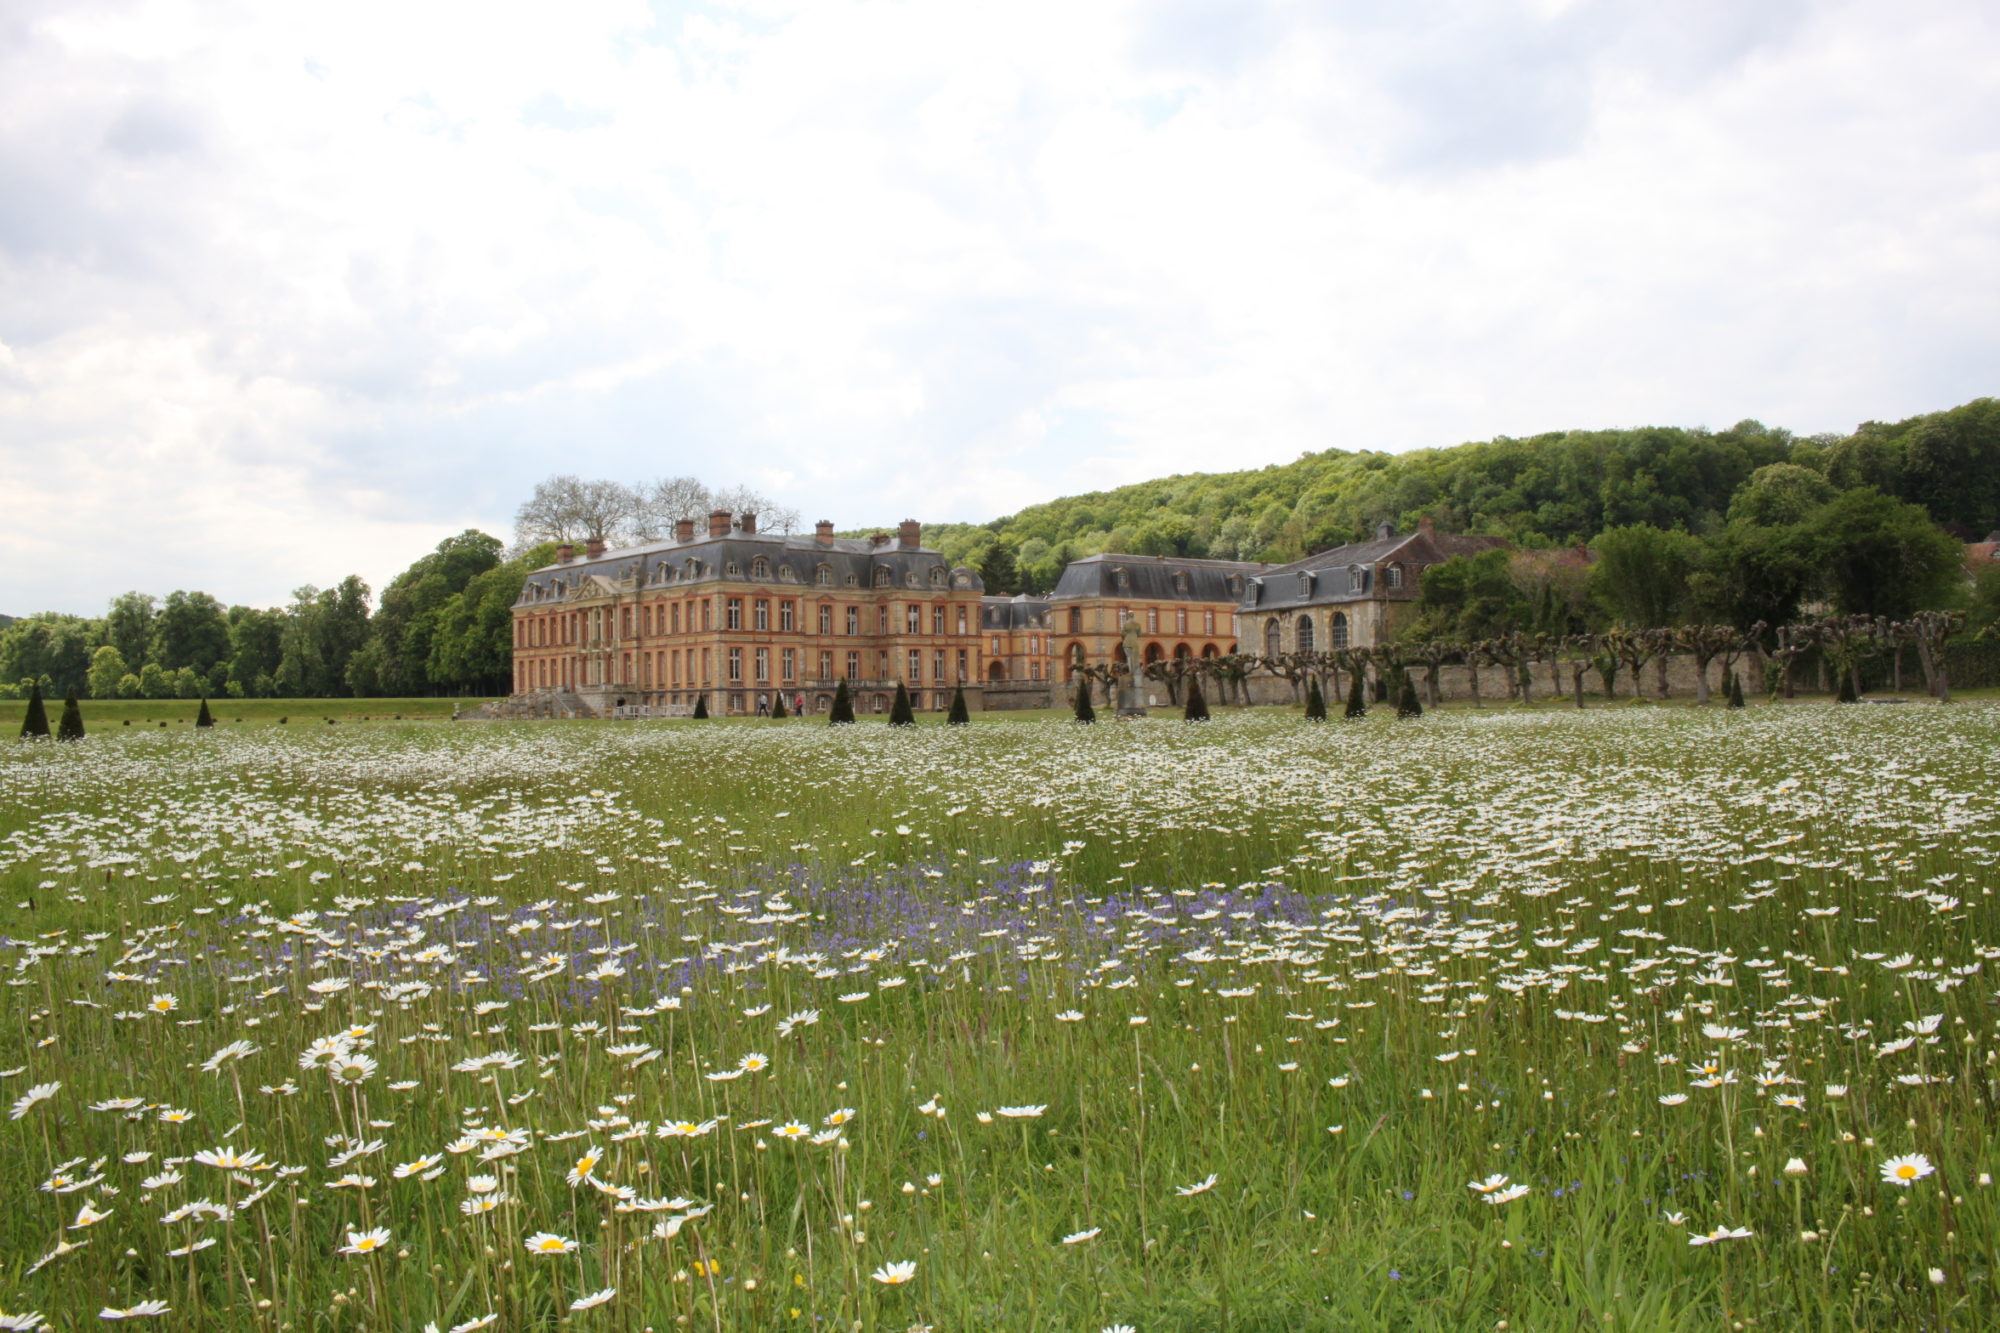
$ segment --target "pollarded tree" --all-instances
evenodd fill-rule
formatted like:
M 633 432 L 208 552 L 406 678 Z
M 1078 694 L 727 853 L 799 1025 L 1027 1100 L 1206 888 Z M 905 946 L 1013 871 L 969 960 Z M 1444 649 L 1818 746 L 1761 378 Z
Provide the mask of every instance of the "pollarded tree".
M 915 725 L 915 719 L 909 695 L 903 682 L 899 679 L 889 718 L 889 726 L 894 727 L 911 727 Z
M 63 711 L 56 732 L 55 739 L 62 741 L 76 741 L 84 738 L 85 731 L 76 694 L 73 689 L 66 693 Z
M 846 680 L 842 679 L 838 684 L 829 714 L 829 725 L 852 725 L 856 721 L 851 698 Z
M 20 734 L 21 739 L 49 738 L 50 730 L 40 684 L 36 682 L 31 685 L 27 708 Z

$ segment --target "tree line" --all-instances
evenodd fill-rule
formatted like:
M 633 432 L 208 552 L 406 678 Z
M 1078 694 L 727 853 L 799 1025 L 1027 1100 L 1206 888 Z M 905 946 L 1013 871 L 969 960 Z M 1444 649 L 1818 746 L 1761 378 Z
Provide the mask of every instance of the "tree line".
M 929 525 L 926 538 L 954 562 L 986 568 L 993 552 L 1004 552 L 1001 583 L 987 577 L 988 591 L 1050 590 L 1069 560 L 1106 551 L 1280 563 L 1366 536 L 1384 518 L 1405 531 L 1426 514 L 1443 530 L 1494 534 L 1523 549 L 1558 549 L 1591 542 L 1609 530 L 1638 526 L 1708 537 L 1729 526 L 1742 489 L 1763 469 L 1786 463 L 1799 471 L 1783 475 L 1815 492 L 1823 486 L 1834 495 L 1863 491 L 1916 507 L 1946 533 L 1970 541 L 2000 526 L 2000 401 L 1986 398 L 1894 423 L 1866 422 L 1849 435 L 1799 435 L 1749 419 L 1721 431 L 1665 427 L 1555 432 L 1524 438 L 1508 437 L 1399 454 L 1331 449 L 1258 470 L 1180 475 L 1051 501 L 981 525 Z
M 133 590 L 115 598 L 102 618 L 46 613 L 29 616 L 0 629 L 0 697 L 26 697 L 34 685 L 53 698 L 74 692 L 79 698 L 368 697 L 506 693 L 511 687 L 512 609 L 528 571 L 553 559 L 552 545 L 533 546 L 510 560 L 500 539 L 469 529 L 445 541 L 390 582 L 376 607 L 367 583 L 352 574 L 330 588 L 303 586 L 281 607 L 227 606 L 207 592 L 178 590 L 161 597 Z

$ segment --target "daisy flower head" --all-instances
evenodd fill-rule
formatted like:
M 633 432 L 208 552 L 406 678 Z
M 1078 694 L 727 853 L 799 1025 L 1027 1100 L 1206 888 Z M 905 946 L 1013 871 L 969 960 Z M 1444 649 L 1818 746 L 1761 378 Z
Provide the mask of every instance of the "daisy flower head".
M 106 1307 L 100 1311 L 100 1319 L 117 1320 L 156 1317 L 168 1313 L 170 1308 L 165 1301 L 155 1298 L 141 1301 L 129 1307 L 122 1308 Z
M 29 1088 L 27 1092 L 14 1102 L 9 1114 L 9 1119 L 18 1120 L 22 1118 L 37 1104 L 53 1097 L 62 1086 L 59 1081 L 39 1084 Z
M 871 1275 L 873 1280 L 884 1285 L 901 1285 L 914 1280 L 917 1265 L 915 1261 L 899 1261 L 884 1264 L 876 1269 Z
M 1089 1241 L 1101 1234 L 1102 1227 L 1093 1227 L 1088 1229 L 1072 1233 L 1063 1237 L 1061 1243 L 1065 1245 L 1074 1245 Z
M 566 1176 L 567 1183 L 572 1187 L 580 1186 L 585 1180 L 591 1177 L 601 1159 L 601 1150 L 593 1146 L 578 1158 Z
M 1176 1194 L 1183 1197 L 1189 1197 L 1207 1192 L 1215 1186 L 1218 1180 L 1217 1174 L 1212 1172 L 1203 1180 L 1187 1186 L 1176 1187 Z
M 354 1255 L 366 1255 L 377 1251 L 387 1246 L 391 1233 L 388 1227 L 379 1227 L 366 1231 L 348 1230 L 346 1234 L 348 1243 L 337 1250 L 338 1253 Z
M 549 1232 L 538 1232 L 526 1239 L 525 1246 L 529 1253 L 539 1255 L 557 1255 L 573 1253 L 580 1247 L 578 1241 Z
M 38 1312 L 25 1312 L 17 1314 L 0 1311 L 0 1333 L 32 1333 L 36 1330 L 46 1327 L 44 1317 Z
M 1919 1180 L 1932 1174 L 1936 1169 L 1925 1155 L 1918 1153 L 1893 1157 L 1882 1163 L 1880 1170 L 1882 1178 L 1885 1182 L 1902 1187 L 1909 1187 Z
M 569 1308 L 572 1312 L 587 1310 L 607 1303 L 617 1295 L 617 1288 L 605 1288 L 593 1293 L 582 1296 L 571 1302 Z
M 1735 1227 L 1720 1226 L 1706 1233 L 1688 1236 L 1689 1246 L 1705 1246 L 1726 1240 L 1748 1238 L 1754 1235 L 1752 1229 L 1745 1227 Z
M 744 1073 L 753 1073 L 760 1072 L 768 1068 L 770 1064 L 770 1060 L 768 1056 L 760 1052 L 752 1052 L 743 1056 L 738 1063 L 737 1068 Z
M 1527 1184 L 1516 1184 L 1507 1188 L 1488 1193 L 1483 1196 L 1486 1203 L 1490 1205 L 1503 1205 L 1526 1196 L 1531 1190 Z
M 1004 1106 L 996 1108 L 996 1113 L 1001 1117 L 1018 1119 L 1027 1118 L 1037 1118 L 1044 1114 L 1047 1108 L 1046 1104 L 1038 1105 Z

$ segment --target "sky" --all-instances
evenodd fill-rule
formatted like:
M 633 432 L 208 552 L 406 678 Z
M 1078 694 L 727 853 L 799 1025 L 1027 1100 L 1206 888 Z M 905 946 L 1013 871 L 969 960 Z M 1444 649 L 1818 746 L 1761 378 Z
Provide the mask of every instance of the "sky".
M 119 591 L 195 588 L 255 606 L 358 572 L 375 587 L 464 527 L 511 537 L 514 509 L 549 474 L 747 485 L 838 527 L 989 519 L 1040 500 L 1179 472 L 1253 467 L 1325 448 L 1399 450 L 1572 428 L 1765 422 L 1811 433 L 1900 418 L 1993 393 L 2000 356 L 2000 7 L 1984 2 L 1493 0 L 806 1 L 292 4 L 12 0 L 0 6 L 0 613 L 100 613 Z

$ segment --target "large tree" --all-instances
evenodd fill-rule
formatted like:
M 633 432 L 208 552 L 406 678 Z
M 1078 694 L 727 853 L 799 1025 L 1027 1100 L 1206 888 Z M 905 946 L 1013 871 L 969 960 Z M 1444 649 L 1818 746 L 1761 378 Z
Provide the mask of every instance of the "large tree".
M 1950 597 L 1961 576 L 1962 545 L 1938 528 L 1923 509 L 1870 488 L 1859 488 L 1842 494 L 1816 512 L 1807 526 L 1831 601 L 1838 612 L 1903 618 L 1920 609 L 1935 607 Z
M 1592 592 L 1617 621 L 1631 630 L 1679 625 L 1688 607 L 1688 579 L 1700 562 L 1701 543 L 1686 532 L 1639 523 L 1605 530 L 1591 544 L 1596 557 L 1590 576 Z
M 156 662 L 170 672 L 189 666 L 205 676 L 216 664 L 226 661 L 230 654 L 230 638 L 227 614 L 221 604 L 208 593 L 176 590 L 168 595 L 153 621 L 148 659 Z

